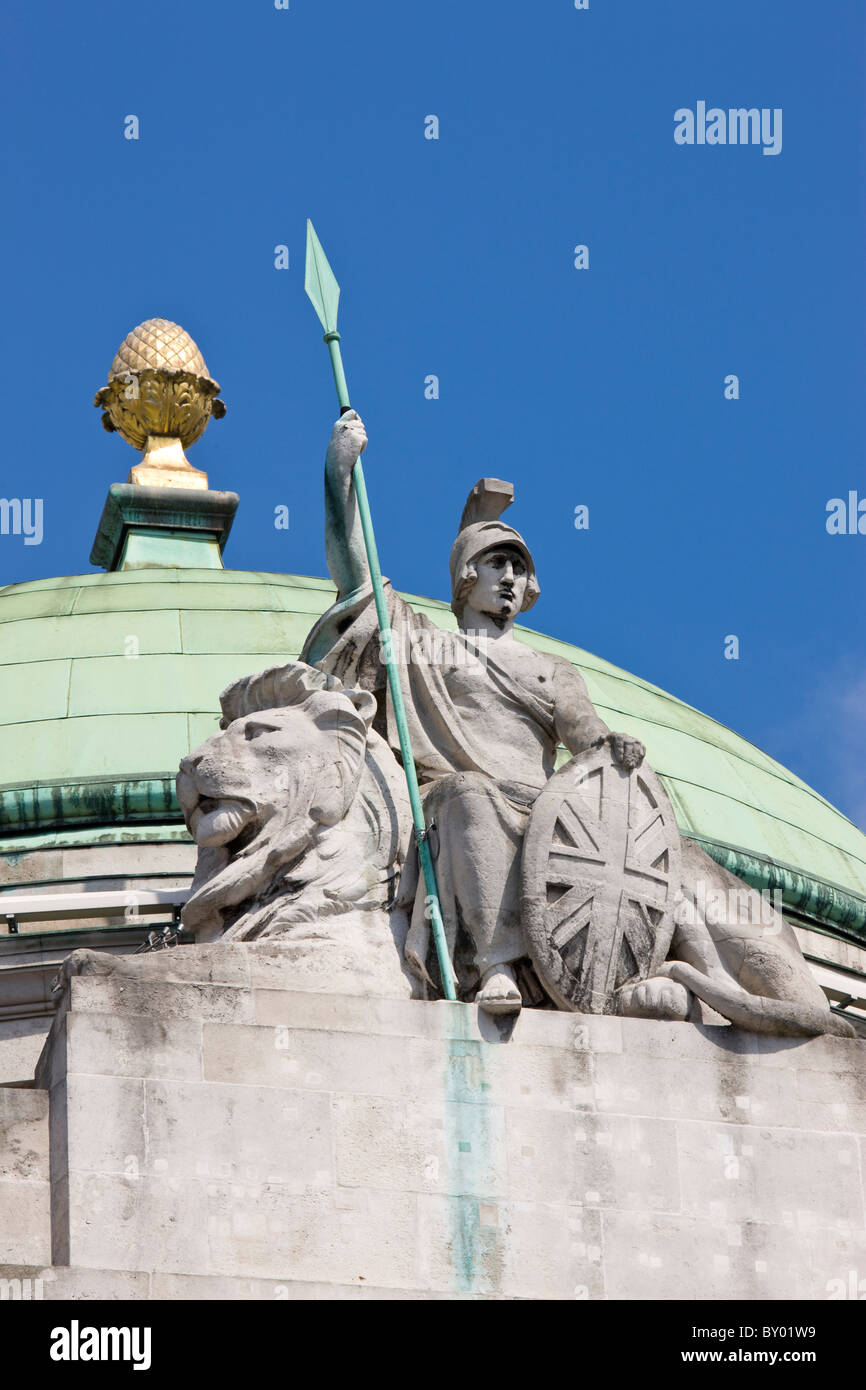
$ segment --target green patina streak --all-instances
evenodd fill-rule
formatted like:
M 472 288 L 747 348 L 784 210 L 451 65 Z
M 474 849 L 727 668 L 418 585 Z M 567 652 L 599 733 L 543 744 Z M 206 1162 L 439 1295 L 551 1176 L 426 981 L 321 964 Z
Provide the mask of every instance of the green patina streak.
M 443 1037 L 446 1049 L 445 1068 L 444 1142 L 448 1161 L 446 1175 L 450 1211 L 451 1257 L 458 1294 L 495 1293 L 501 1291 L 503 1256 L 500 1225 L 482 1221 L 482 1207 L 497 1208 L 500 1198 L 494 1191 L 485 1192 L 498 1165 L 494 1151 L 495 1138 L 491 1109 L 492 1082 L 488 1078 L 490 1045 L 473 1036 L 473 1011 L 468 1005 L 443 1006 L 443 1021 L 460 1035 Z

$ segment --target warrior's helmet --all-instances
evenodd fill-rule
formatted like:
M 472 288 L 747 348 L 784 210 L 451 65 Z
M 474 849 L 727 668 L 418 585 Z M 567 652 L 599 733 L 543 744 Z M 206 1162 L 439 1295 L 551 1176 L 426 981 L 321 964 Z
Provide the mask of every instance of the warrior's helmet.
M 500 520 L 500 515 L 514 500 L 513 484 L 485 477 L 475 484 L 467 500 L 450 557 L 450 570 L 452 590 L 451 607 L 460 622 L 464 604 L 474 584 L 477 574 L 474 563 L 483 553 L 497 547 L 508 546 L 518 550 L 525 562 L 527 571 L 527 584 L 521 611 L 526 612 L 535 604 L 540 592 L 534 561 L 527 545 L 520 533 Z

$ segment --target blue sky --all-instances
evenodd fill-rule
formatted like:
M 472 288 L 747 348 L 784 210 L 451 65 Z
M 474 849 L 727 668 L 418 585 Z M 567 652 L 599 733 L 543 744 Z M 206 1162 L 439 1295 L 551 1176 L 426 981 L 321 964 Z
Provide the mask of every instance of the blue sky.
M 135 455 L 118 437 L 105 435 L 91 402 L 124 335 L 145 317 L 180 321 L 197 340 L 229 408 L 189 456 L 242 501 L 225 559 L 231 567 L 323 574 L 321 464 L 335 405 L 326 352 L 303 286 L 304 218 L 312 216 L 343 288 L 341 324 L 349 386 L 371 434 L 366 469 L 385 572 L 403 589 L 446 598 L 448 549 L 469 486 L 486 473 L 514 480 L 517 498 L 509 516 L 535 549 L 543 591 L 532 625 L 604 656 L 712 714 L 767 750 L 866 825 L 866 659 L 863 622 L 865 536 L 827 535 L 827 500 L 866 490 L 863 456 L 863 158 L 864 8 L 861 0 L 729 0 L 723 7 L 684 0 L 593 0 L 580 12 L 571 0 L 293 1 L 285 12 L 268 0 L 150 0 L 146 7 L 19 3 L 6 6 L 3 65 L 4 177 L 4 495 L 44 498 L 44 543 L 0 535 L 0 583 L 84 571 L 107 485 L 124 480 Z M 673 112 L 697 105 L 783 109 L 783 149 L 774 157 L 753 146 L 676 146 Z M 276 505 L 290 506 L 290 531 L 273 529 Z M 726 635 L 739 636 L 740 660 L 723 659 Z M 276 245 L 290 247 L 290 270 L 274 269 Z M 589 530 L 573 528 L 576 505 L 590 507 Z M 589 270 L 574 269 L 575 245 L 589 246 Z M 723 398 L 727 374 L 739 376 L 740 399 Z M 139 116 L 140 139 L 124 139 L 126 115 Z M 424 380 L 439 376 L 440 399 L 425 400 Z M 439 116 L 439 140 L 423 138 L 429 114 Z

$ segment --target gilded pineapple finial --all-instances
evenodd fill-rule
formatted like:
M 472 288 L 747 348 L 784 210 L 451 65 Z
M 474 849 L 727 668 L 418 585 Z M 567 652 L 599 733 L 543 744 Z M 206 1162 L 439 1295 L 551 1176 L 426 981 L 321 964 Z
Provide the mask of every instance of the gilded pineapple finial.
M 179 324 L 157 317 L 140 324 L 125 339 L 114 358 L 107 383 L 94 397 L 94 405 L 103 408 L 102 423 L 107 430 L 119 432 L 128 443 L 143 452 L 142 462 L 132 467 L 127 481 L 144 485 L 208 489 L 208 474 L 190 465 L 183 450 L 201 438 L 211 416 L 222 418 L 227 407 L 219 397 L 220 385 L 208 375 L 203 356 L 194 341 Z

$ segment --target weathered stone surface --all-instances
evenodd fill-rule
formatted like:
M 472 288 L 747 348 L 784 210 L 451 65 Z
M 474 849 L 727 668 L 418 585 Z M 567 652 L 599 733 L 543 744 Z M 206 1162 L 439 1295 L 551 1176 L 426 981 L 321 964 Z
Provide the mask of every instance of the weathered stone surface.
M 340 1283 L 355 1280 L 401 1288 L 419 1288 L 415 1234 L 417 1226 L 417 1201 L 414 1194 L 398 1192 L 364 1192 L 362 1205 L 341 1207 L 330 1188 L 301 1194 L 278 1184 L 218 1184 L 208 1197 L 209 1272 L 279 1278 L 289 1267 L 299 1279 L 311 1282 L 329 1282 L 341 1271 Z
M 518 1200 L 555 1203 L 586 1210 L 609 1208 L 624 1210 L 679 1210 L 681 1202 L 677 1154 L 677 1131 L 644 1117 L 546 1111 L 542 1109 L 508 1113 L 508 1158 L 509 1194 Z
M 442 1047 L 431 1039 L 404 1037 L 398 1049 L 374 1035 L 267 1028 L 205 1023 L 203 1045 L 204 1073 L 206 1081 L 224 1081 L 277 1088 L 346 1091 L 364 1094 L 414 1096 L 417 1076 L 442 1070 L 443 1058 Z
M 43 1091 L 0 1087 L 0 1263 L 49 1263 L 51 1258 L 49 1219 L 49 1164 L 48 1097 Z
M 42 1182 L 27 1183 L 0 1181 L 0 1261 L 48 1262 L 52 1259 L 49 1223 L 49 1184 Z
M 40 1027 L 38 1021 L 35 1028 L 29 1020 L 6 1024 L 0 1028 L 0 1084 L 5 1083 L 22 1081 L 32 1077 L 46 1038 L 48 1029 L 48 1020 Z
M 70 1176 L 68 1186 L 68 1242 L 65 1262 L 76 1267 L 130 1271 L 164 1269 L 193 1274 L 208 1266 L 208 1206 L 206 1193 L 201 1182 L 177 1179 L 165 1171 L 155 1176 L 128 1177 L 109 1172 L 97 1173 L 77 1167 L 76 1148 L 80 1135 L 73 1130 L 70 1141 Z
M 147 1273 L 92 1269 L 74 1269 L 67 1267 L 53 1267 L 45 1271 L 44 1288 L 45 1301 L 93 1301 L 140 1300 L 150 1297 L 151 1280 Z
M 481 1203 L 460 1195 L 419 1197 L 419 1249 L 421 1274 L 434 1291 L 459 1298 L 472 1294 L 496 1298 L 535 1298 L 582 1299 L 604 1297 L 603 1266 L 600 1214 L 560 1204 L 487 1200 Z
M 44 1092 L 33 1089 L 15 1088 L 0 1088 L 0 1133 L 3 1137 L 3 1145 L 0 1151 L 0 1181 L 44 1181 L 48 1179 L 48 1099 Z
M 377 1096 L 338 1095 L 334 1097 L 336 1175 L 339 1186 L 386 1192 L 450 1193 L 503 1200 L 507 1192 L 505 1113 L 500 1105 L 469 1106 L 464 1102 L 397 1101 Z
M 385 1288 L 370 1286 L 360 1280 L 346 1285 L 308 1283 L 296 1280 L 289 1275 L 282 1279 L 262 1279 L 215 1275 L 205 1276 L 88 1269 L 56 1266 L 0 1264 L 0 1302 L 37 1301 L 169 1300 L 174 1301 L 309 1301 L 358 1299 L 373 1300 L 447 1298 L 449 1294 Z
M 595 1102 L 601 1112 L 616 1113 L 629 1110 L 646 1113 L 660 1118 L 713 1120 L 720 1118 L 743 1124 L 797 1125 L 798 1121 L 795 1073 L 779 1069 L 769 1072 L 723 1053 L 718 1059 L 699 1062 L 626 1055 L 598 1057 L 595 1069 Z
M 859 1155 L 856 1135 L 823 1134 L 801 1129 L 774 1130 L 760 1125 L 738 1126 L 690 1123 L 684 1120 L 677 1128 L 683 1211 L 696 1217 L 708 1213 L 714 1225 L 736 1226 L 753 1221 L 756 1213 L 767 1223 L 806 1232 L 821 1228 L 850 1236 L 864 1229 L 863 1199 L 858 1174 Z M 784 1184 L 778 1181 L 779 1173 L 785 1173 Z
M 112 1269 L 133 1297 L 300 1298 L 822 1298 L 831 1282 L 866 1264 L 863 1136 L 843 1124 L 858 1115 L 866 1044 L 824 1037 L 794 1042 L 687 1024 L 527 1010 L 511 1026 L 467 1005 L 315 995 L 240 984 L 158 983 L 154 976 L 131 991 L 117 977 L 75 977 L 39 1072 L 51 1088 L 52 1209 L 57 1279 L 71 1289 L 112 1289 Z M 44 1207 L 41 1227 L 26 1222 L 2 1253 L 9 1264 L 48 1262 Z M 22 1133 L 44 1113 L 45 1094 L 0 1089 L 17 1106 Z M 214 988 L 238 1000 L 212 1019 Z M 170 1026 L 178 989 L 183 991 L 183 1030 Z M 837 1123 L 814 1126 L 815 1108 L 835 1114 Z M 14 1168 L 7 1143 L 0 1172 Z
M 253 1019 L 253 999 L 249 989 L 235 985 L 185 982 L 169 982 L 156 988 L 146 979 L 139 979 L 122 975 L 105 980 L 86 977 L 71 980 L 74 1001 L 84 1004 L 89 1000 L 98 1001 L 107 1012 L 114 1008 L 135 1014 L 161 1018 L 172 1025 L 193 1016 L 205 1020 L 244 1023 Z
M 268 1279 L 246 1278 L 227 1276 L 190 1276 L 154 1274 L 151 1283 L 151 1297 L 155 1299 L 187 1300 L 268 1301 L 279 1303 L 287 1301 L 402 1300 L 408 1299 L 423 1300 L 448 1298 L 448 1294 L 370 1286 L 359 1277 L 354 1284 L 316 1283 L 302 1282 L 291 1277 Z
M 671 1299 L 720 1300 L 746 1297 L 752 1299 L 799 1299 L 804 1255 L 795 1231 L 754 1221 L 748 1228 L 747 1240 L 743 1241 L 739 1230 L 714 1221 L 667 1213 L 609 1212 L 602 1218 L 605 1256 L 606 1295 L 610 1299 L 667 1300 Z
M 74 1151 L 74 1171 L 81 1173 L 123 1174 L 134 1177 L 145 1168 L 146 1116 L 144 1109 L 144 1081 L 139 1078 L 91 1075 L 74 1072 L 66 1077 L 64 1098 L 67 1132 Z M 70 1165 L 73 1157 L 70 1149 Z
M 75 1012 L 67 1017 L 67 1027 L 74 1031 L 76 1059 L 81 1072 L 123 1077 L 174 1078 L 185 1080 L 201 1079 L 202 1017 L 165 1017 L 131 1012 L 115 1013 Z M 75 988 L 84 987 L 82 994 L 86 1000 L 86 981 L 76 981 Z
M 162 1172 L 183 1178 L 281 1185 L 299 1193 L 330 1185 L 333 1162 L 333 1142 L 330 1098 L 326 1093 L 297 1091 L 273 1092 L 258 1086 L 147 1081 L 144 1101 L 147 1140 L 142 1169 L 155 1174 Z

